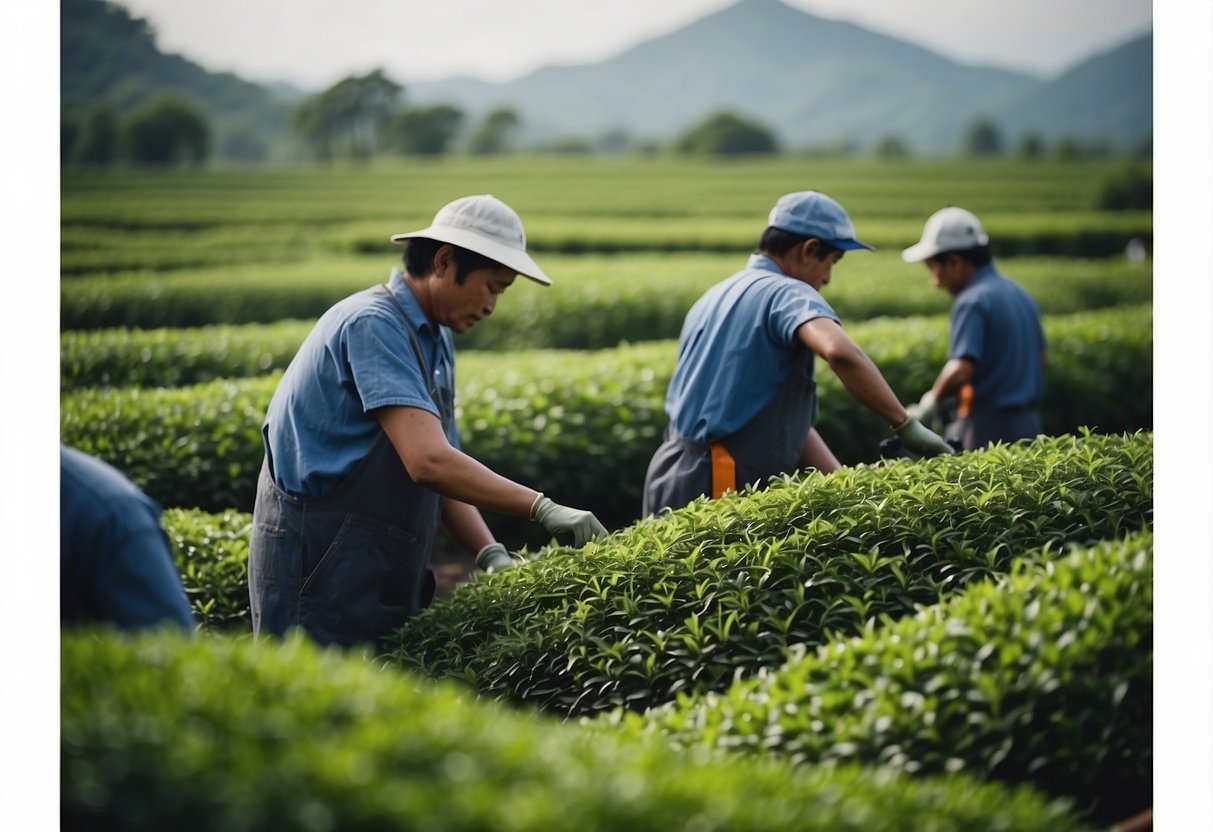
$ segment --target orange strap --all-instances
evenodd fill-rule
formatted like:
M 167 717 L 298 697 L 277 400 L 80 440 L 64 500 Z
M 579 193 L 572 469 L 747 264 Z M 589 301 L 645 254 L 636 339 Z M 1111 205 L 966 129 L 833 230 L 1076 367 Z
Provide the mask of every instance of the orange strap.
M 710 444 L 712 467 L 712 499 L 719 499 L 726 491 L 736 491 L 735 461 L 729 451 L 719 441 Z
M 957 414 L 958 418 L 966 418 L 971 414 L 973 405 L 974 389 L 972 384 L 965 384 L 959 391 Z

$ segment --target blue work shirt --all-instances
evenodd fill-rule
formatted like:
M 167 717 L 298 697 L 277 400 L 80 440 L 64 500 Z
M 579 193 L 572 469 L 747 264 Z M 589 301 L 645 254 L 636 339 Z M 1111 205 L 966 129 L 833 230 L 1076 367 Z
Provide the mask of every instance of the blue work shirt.
M 1025 290 L 997 272 L 993 265 L 987 265 L 975 272 L 966 286 L 956 295 L 951 313 L 949 359 L 967 358 L 976 363 L 972 379 L 974 408 L 993 409 L 1039 406 L 1045 387 L 1043 355 L 1046 346 L 1037 304 Z
M 708 290 L 689 310 L 681 330 L 677 364 L 666 395 L 665 408 L 672 428 L 681 435 L 699 441 L 715 441 L 742 428 L 763 410 L 787 379 L 803 346 L 796 337 L 796 330 L 807 321 L 823 317 L 838 321 L 837 315 L 816 289 L 804 282 L 783 274 L 771 259 L 761 254 L 752 254 L 745 269 Z M 810 381 L 815 365 L 810 361 Z
M 171 624 L 191 630 L 196 626 L 167 538 L 160 525 L 161 508 L 112 465 L 76 449 L 61 445 L 60 500 L 60 604 L 61 620 L 67 624 L 101 620 L 127 630 Z
M 438 386 L 454 392 L 454 353 L 449 329 L 430 322 L 400 271 L 394 268 L 387 286 L 399 307 L 378 286 L 367 289 L 340 301 L 322 315 L 287 368 L 271 400 L 261 431 L 276 484 L 290 495 L 305 499 L 321 496 L 331 490 L 368 455 L 383 430 L 370 410 L 386 406 L 404 406 L 422 409 L 441 419 L 401 316 L 401 307 L 416 334 L 429 371 Z M 460 448 L 459 432 L 453 421 L 447 437 L 454 447 Z

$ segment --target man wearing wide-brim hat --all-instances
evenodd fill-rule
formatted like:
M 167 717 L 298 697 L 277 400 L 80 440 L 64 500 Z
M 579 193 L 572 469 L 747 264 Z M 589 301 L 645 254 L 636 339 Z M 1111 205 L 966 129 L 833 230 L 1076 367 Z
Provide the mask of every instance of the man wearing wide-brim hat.
M 948 359 L 930 389 L 908 410 L 926 423 L 946 422 L 945 434 L 958 439 L 965 450 L 978 449 L 996 441 L 1009 442 L 1036 437 L 1043 429 L 1039 409 L 1045 391 L 1046 344 L 1037 304 L 1025 289 L 998 272 L 993 263 L 988 236 L 977 217 L 963 208 L 949 205 L 928 217 L 920 241 L 902 252 L 905 262 L 925 262 L 935 286 L 954 296 L 950 319 Z
M 249 550 L 249 587 L 254 635 L 281 635 L 296 625 L 322 644 L 350 645 L 375 641 L 389 634 L 431 601 L 436 585 L 429 567 L 432 543 L 439 525 L 489 572 L 513 565 L 505 546 L 494 540 L 479 510 L 531 517 L 553 534 L 571 534 L 576 547 L 607 532 L 591 513 L 559 505 L 538 491 L 498 475 L 462 452 L 454 414 L 454 356 L 451 333 L 462 333 L 492 313 L 500 297 L 520 274 L 546 287 L 551 281 L 528 254 L 521 219 L 507 204 L 489 194 L 459 198 L 440 209 L 429 227 L 391 237 L 404 246 L 403 271 L 394 269 L 387 283 L 357 293 L 335 304 L 318 321 L 285 372 L 270 402 L 262 429 L 265 457 L 259 479 Z

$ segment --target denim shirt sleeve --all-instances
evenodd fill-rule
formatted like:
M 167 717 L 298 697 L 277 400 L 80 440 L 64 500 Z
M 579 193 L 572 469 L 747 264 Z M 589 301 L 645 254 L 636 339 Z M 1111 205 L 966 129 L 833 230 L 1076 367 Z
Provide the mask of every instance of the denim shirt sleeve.
M 385 406 L 405 406 L 419 408 L 441 417 L 431 397 L 409 335 L 400 321 L 369 311 L 346 322 L 341 341 L 344 353 L 339 372 L 342 382 L 354 385 L 365 412 Z
M 769 336 L 777 343 L 787 347 L 795 346 L 797 329 L 806 322 L 823 317 L 839 322 L 837 314 L 817 291 L 805 284 L 789 280 L 780 281 L 772 295 L 767 321 Z

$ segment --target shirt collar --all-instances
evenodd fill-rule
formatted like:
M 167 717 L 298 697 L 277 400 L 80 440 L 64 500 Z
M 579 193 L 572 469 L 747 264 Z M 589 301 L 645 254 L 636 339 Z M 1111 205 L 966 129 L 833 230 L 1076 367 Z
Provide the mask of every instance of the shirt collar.
M 412 289 L 405 279 L 399 268 L 393 268 L 387 285 L 389 290 L 400 304 L 410 324 L 419 332 L 423 331 L 434 338 L 438 337 L 439 328 L 433 324 L 423 310 Z
M 776 263 L 764 254 L 756 252 L 751 254 L 747 263 L 747 268 L 754 269 L 759 269 L 782 274 L 782 271 Z
M 993 264 L 988 264 L 978 268 L 972 275 L 959 294 L 966 291 L 980 282 L 984 281 L 997 274 L 996 270 Z

